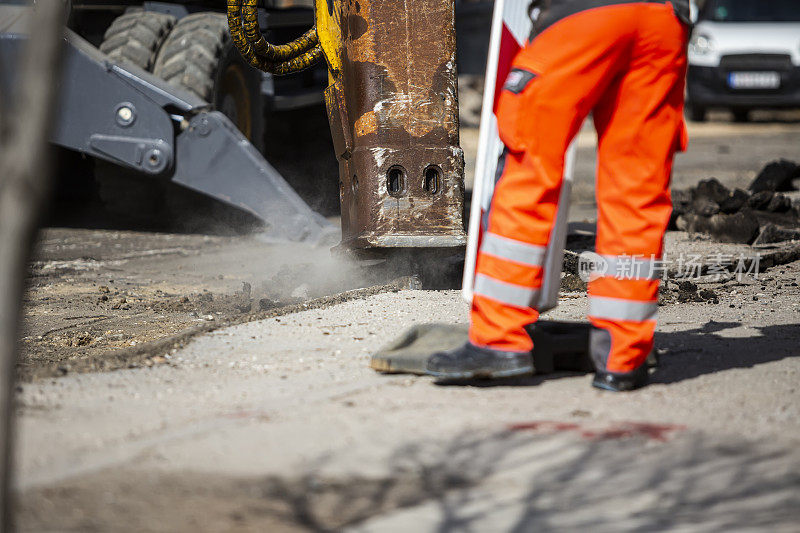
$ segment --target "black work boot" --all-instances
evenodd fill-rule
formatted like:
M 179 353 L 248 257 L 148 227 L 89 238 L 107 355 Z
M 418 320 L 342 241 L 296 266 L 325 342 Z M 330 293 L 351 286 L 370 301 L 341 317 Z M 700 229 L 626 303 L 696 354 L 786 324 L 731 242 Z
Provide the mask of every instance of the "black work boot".
M 597 372 L 591 386 L 601 389 L 616 392 L 630 391 L 645 386 L 648 382 L 649 375 L 648 368 L 655 365 L 654 353 L 636 369 L 630 372 L 618 373 L 606 370 L 608 360 L 611 350 L 611 337 L 608 331 L 601 328 L 593 327 L 589 334 L 590 356 Z
M 427 373 L 437 378 L 454 379 L 485 378 L 497 378 L 517 376 L 533 373 L 534 369 L 530 352 L 510 352 L 475 346 L 468 342 L 461 347 L 447 351 L 434 353 L 427 361 Z
M 620 392 L 629 391 L 643 387 L 648 383 L 648 365 L 645 363 L 635 370 L 628 373 L 614 373 L 603 370 L 597 370 L 592 385 L 597 388 L 615 392 Z

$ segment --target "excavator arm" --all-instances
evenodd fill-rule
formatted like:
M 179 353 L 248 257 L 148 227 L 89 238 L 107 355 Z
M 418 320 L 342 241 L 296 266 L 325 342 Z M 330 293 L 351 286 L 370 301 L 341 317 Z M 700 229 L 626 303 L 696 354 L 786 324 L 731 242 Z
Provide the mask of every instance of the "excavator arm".
M 52 139 L 53 143 L 139 172 L 154 179 L 170 180 L 252 214 L 264 223 L 265 238 L 330 244 L 336 241 L 337 229 L 325 219 L 310 209 L 305 203 L 224 114 L 211 110 L 209 104 L 190 93 L 170 85 L 159 78 L 132 65 L 116 65 L 105 55 L 72 31 L 65 29 L 64 48 L 64 66 Z M 24 42 L 28 39 L 26 6 L 0 6 L 0 61 L 6 74 L 0 83 L 2 94 L 11 94 L 15 63 Z

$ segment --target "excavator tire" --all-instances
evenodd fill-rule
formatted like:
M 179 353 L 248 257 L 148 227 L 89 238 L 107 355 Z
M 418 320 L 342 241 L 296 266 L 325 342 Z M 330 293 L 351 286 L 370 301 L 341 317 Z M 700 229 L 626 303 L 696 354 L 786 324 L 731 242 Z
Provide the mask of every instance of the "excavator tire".
M 256 148 L 263 152 L 264 140 L 264 111 L 261 93 L 261 73 L 246 64 L 230 40 L 227 17 L 222 13 L 202 12 L 189 15 L 179 20 L 159 51 L 156 58 L 153 73 L 173 85 L 192 92 L 227 115 Z
M 100 50 L 106 54 L 113 60 L 123 64 L 127 62 L 145 70 L 151 71 L 155 61 L 156 55 L 176 22 L 175 17 L 166 14 L 143 11 L 132 11 L 124 14 L 116 18 L 105 32 L 103 41 L 100 46 Z

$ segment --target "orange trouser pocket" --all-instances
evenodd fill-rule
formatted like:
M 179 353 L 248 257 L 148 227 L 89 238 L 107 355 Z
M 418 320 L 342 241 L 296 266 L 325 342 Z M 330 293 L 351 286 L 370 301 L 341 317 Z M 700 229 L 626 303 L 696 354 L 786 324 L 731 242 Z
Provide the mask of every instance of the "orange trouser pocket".
M 537 81 L 539 74 L 530 69 L 515 67 L 509 72 L 498 100 L 497 116 L 499 135 L 506 147 L 512 152 L 521 152 L 529 148 L 531 137 L 529 130 L 533 119 L 530 114 L 532 100 L 535 96 Z

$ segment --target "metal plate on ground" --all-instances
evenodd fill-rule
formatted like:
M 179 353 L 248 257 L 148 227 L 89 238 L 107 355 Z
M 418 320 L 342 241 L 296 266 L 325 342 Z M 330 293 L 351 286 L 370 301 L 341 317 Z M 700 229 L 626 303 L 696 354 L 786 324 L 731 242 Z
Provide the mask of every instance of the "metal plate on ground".
M 433 323 L 416 325 L 408 329 L 393 342 L 385 346 L 372 356 L 370 363 L 370 368 L 383 373 L 406 373 L 422 375 L 426 374 L 426 363 L 429 356 L 436 352 L 456 348 L 468 341 L 468 324 L 462 324 L 455 325 L 449 324 Z

